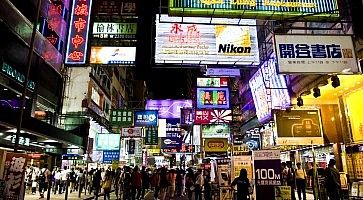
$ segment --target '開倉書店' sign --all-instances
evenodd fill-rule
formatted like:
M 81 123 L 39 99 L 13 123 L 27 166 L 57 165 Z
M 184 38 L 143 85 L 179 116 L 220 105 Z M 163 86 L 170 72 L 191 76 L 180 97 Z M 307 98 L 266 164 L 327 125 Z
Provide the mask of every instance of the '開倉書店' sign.
M 290 18 L 292 17 L 303 16 L 308 19 L 336 18 L 339 17 L 338 5 L 336 0 L 316 0 L 312 1 L 302 0 L 169 0 L 169 14 L 179 16 L 210 16 L 229 17 L 234 16 L 243 18 L 272 19 Z

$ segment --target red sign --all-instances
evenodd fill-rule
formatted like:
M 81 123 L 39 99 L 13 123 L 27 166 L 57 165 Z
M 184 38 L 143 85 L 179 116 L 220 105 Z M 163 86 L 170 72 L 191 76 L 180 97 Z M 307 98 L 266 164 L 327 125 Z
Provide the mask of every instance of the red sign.
M 221 123 L 228 123 L 232 121 L 232 111 L 230 110 L 216 110 L 207 109 L 203 110 L 196 110 L 195 113 L 195 117 L 194 124 L 202 124 Z
M 25 170 L 27 159 L 27 154 L 15 153 L 6 153 L 5 168 L 4 175 L 4 179 L 6 182 L 6 194 L 5 199 L 24 199 L 23 195 L 24 183 L 24 178 Z
M 182 144 L 181 149 L 176 148 L 164 149 L 166 148 L 162 149 L 164 153 L 193 153 L 194 151 L 194 147 L 195 146 L 191 145 Z
M 71 17 L 70 24 L 67 48 L 65 64 L 85 64 L 86 58 L 87 47 L 90 16 L 92 0 L 73 0 L 73 4 Z

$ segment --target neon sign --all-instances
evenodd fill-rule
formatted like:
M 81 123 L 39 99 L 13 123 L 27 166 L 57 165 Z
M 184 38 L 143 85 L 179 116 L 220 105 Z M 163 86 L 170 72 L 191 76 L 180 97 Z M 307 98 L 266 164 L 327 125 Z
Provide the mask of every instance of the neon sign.
M 87 45 L 88 41 L 88 36 L 90 16 L 92 0 L 73 0 L 72 14 L 71 15 L 70 26 L 67 47 L 65 64 L 84 64 L 86 60 Z

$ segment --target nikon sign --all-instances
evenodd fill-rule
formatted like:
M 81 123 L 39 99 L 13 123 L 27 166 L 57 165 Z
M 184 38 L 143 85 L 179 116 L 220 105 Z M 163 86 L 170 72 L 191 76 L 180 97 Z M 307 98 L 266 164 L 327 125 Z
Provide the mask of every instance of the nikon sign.
M 319 20 L 331 18 L 332 19 L 337 19 L 339 15 L 337 0 L 313 0 L 315 1 L 307 0 L 169 0 L 169 14 L 176 16 L 198 16 L 221 17 L 231 17 L 261 19 L 271 19 L 280 20 L 302 16 L 306 19 Z
M 183 63 L 188 64 L 218 64 L 241 65 L 259 65 L 259 55 L 255 20 L 237 19 L 226 19 L 224 18 L 214 19 L 215 25 L 200 24 L 203 23 L 210 23 L 210 18 L 199 18 L 187 17 L 183 18 L 175 17 L 169 17 L 166 15 L 156 16 L 156 39 L 155 62 L 158 64 L 168 63 L 177 64 Z

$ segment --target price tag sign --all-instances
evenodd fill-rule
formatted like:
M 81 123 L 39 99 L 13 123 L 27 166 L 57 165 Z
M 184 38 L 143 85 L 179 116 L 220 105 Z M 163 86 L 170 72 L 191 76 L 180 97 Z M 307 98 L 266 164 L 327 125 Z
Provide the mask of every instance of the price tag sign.
M 256 200 L 274 200 L 275 193 L 274 186 L 281 186 L 281 171 L 280 150 L 262 150 L 260 151 L 254 151 L 253 153 L 255 172 L 254 170 L 255 175 L 256 187 Z

